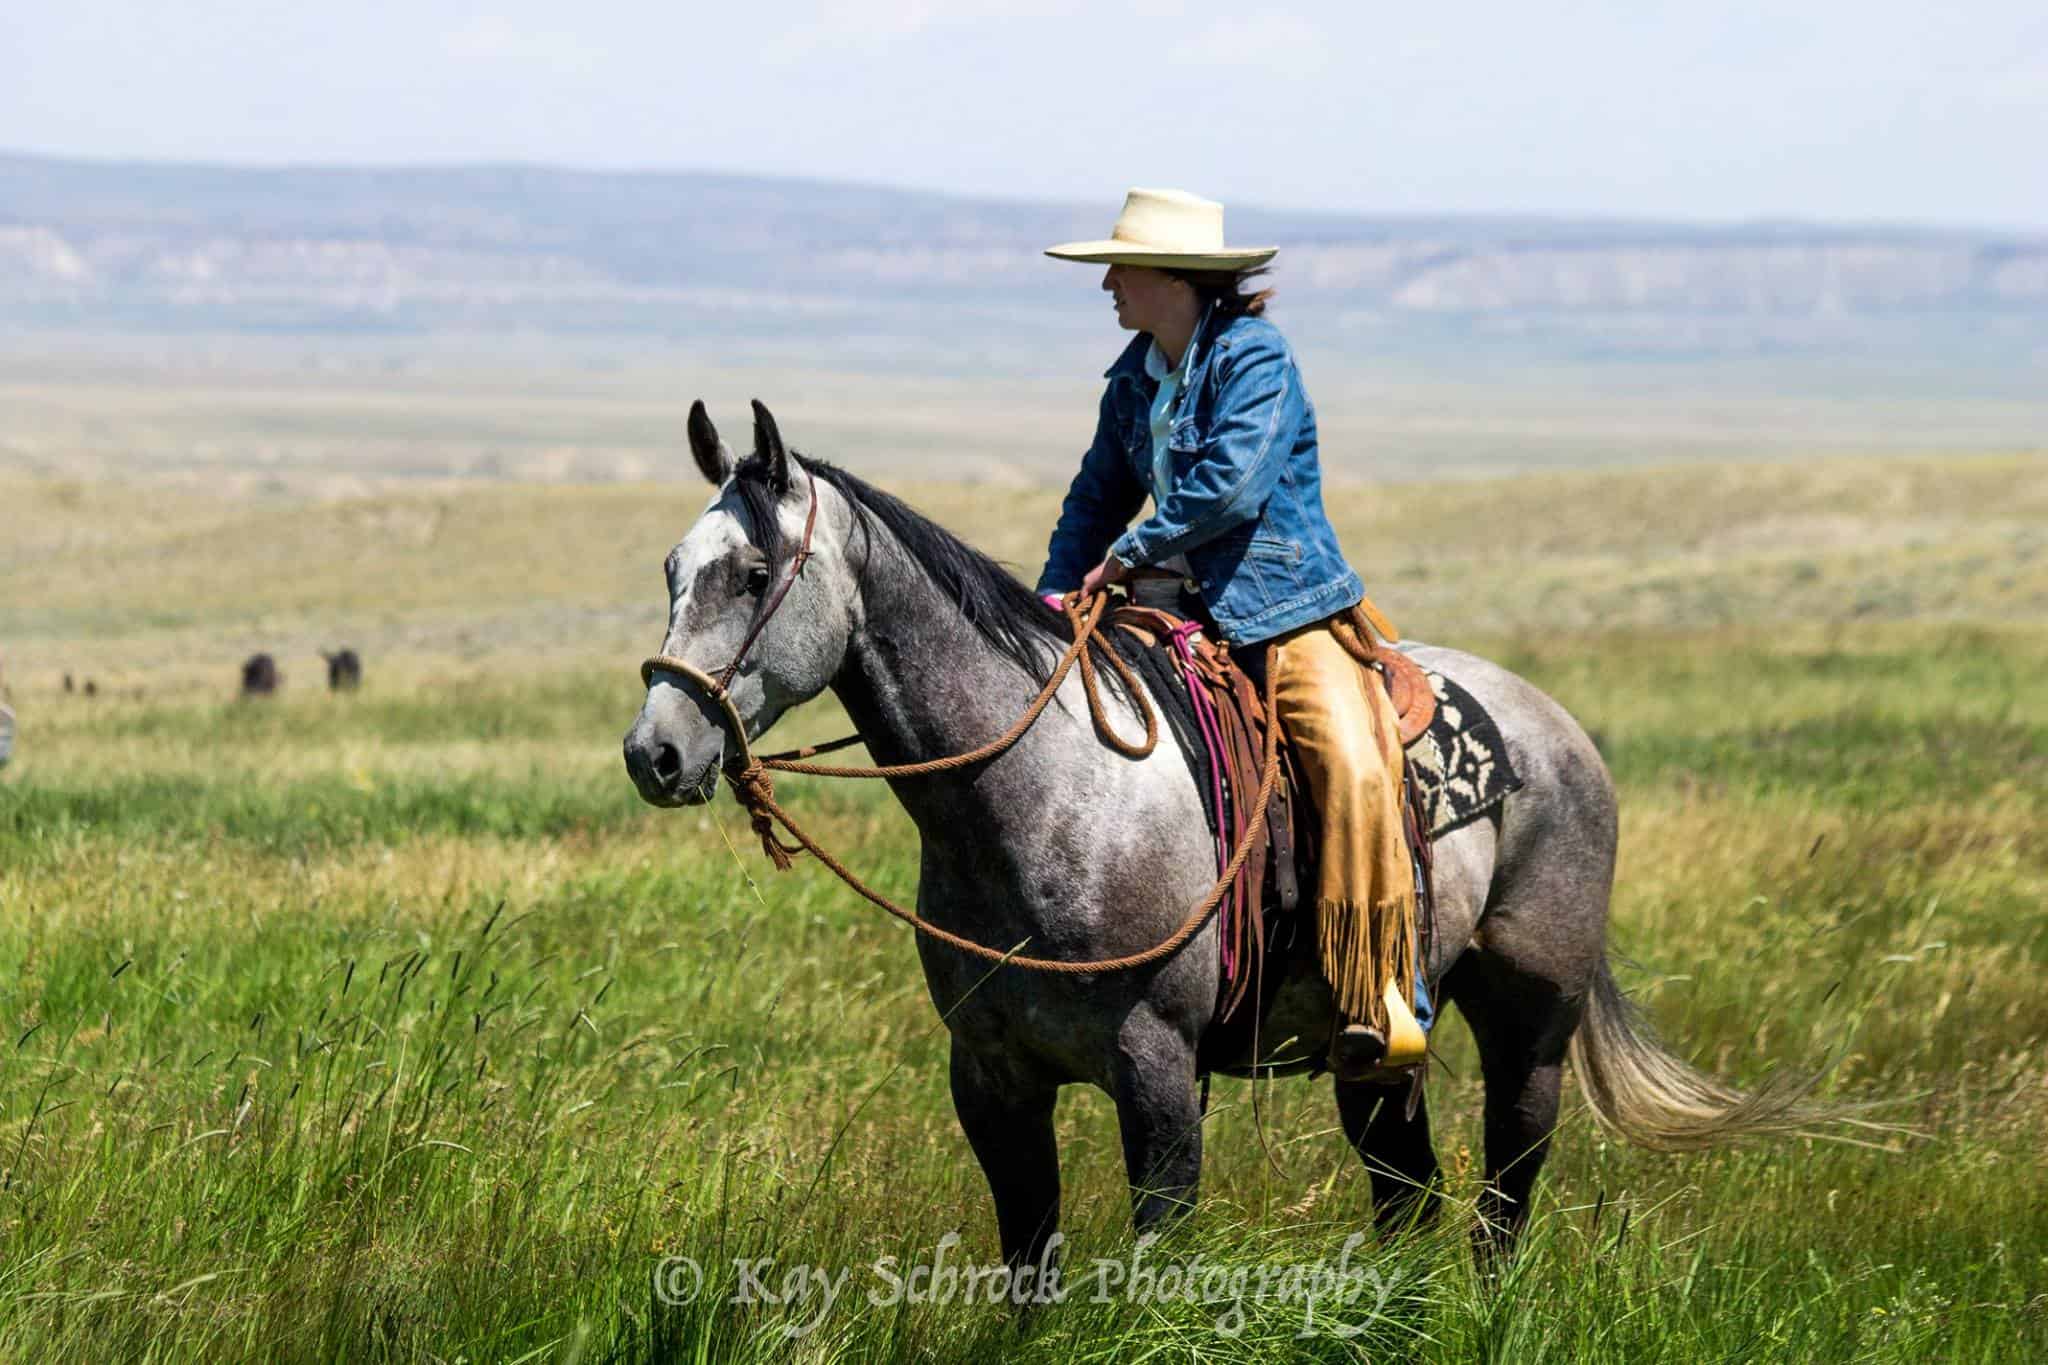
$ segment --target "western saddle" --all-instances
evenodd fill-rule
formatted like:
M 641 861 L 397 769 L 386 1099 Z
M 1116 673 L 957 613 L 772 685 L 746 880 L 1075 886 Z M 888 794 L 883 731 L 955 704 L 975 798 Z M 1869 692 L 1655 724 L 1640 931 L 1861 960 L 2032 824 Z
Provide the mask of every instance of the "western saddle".
M 1268 955 L 1312 951 L 1313 934 L 1298 932 L 1302 881 L 1313 871 L 1317 822 L 1298 762 L 1281 735 L 1283 777 L 1264 813 L 1237 808 L 1258 791 L 1267 717 L 1258 682 L 1218 637 L 1201 604 L 1180 576 L 1142 568 L 1126 584 L 1132 600 L 1112 615 L 1114 627 L 1140 648 L 1130 651 L 1187 755 L 1218 845 L 1226 855 L 1249 821 L 1257 822 L 1251 854 L 1220 910 L 1222 941 L 1221 1024 L 1214 1055 L 1234 1053 L 1249 1036 L 1285 973 Z M 1388 688 L 1404 749 L 1427 731 L 1436 714 L 1437 700 L 1422 667 L 1389 643 L 1399 637 L 1367 599 L 1332 625 L 1338 641 Z M 1419 789 L 1408 776 L 1403 791 L 1404 828 L 1417 874 L 1419 925 L 1426 944 L 1431 923 L 1429 843 L 1423 833 Z M 1258 1002 L 1250 1012 L 1240 1009 L 1255 994 Z

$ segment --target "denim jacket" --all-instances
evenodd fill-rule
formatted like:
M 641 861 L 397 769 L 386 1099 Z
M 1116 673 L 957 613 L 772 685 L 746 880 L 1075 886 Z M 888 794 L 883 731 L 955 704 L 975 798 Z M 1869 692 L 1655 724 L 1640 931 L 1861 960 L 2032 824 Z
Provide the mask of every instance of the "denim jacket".
M 1129 527 L 1149 494 L 1152 445 L 1148 411 L 1158 388 L 1143 364 L 1152 338 L 1140 333 L 1107 372 L 1095 436 L 1068 491 L 1038 585 L 1040 593 L 1071 591 L 1107 551 L 1128 566 L 1151 565 L 1185 553 L 1204 601 L 1224 636 L 1238 645 L 1264 640 L 1337 613 L 1363 598 L 1363 583 L 1344 559 L 1323 506 L 1315 418 L 1291 350 L 1275 326 L 1257 317 L 1223 318 L 1211 311 L 1189 344 L 1194 353 L 1183 358 L 1187 378 L 1168 441 L 1173 491 L 1148 519 Z

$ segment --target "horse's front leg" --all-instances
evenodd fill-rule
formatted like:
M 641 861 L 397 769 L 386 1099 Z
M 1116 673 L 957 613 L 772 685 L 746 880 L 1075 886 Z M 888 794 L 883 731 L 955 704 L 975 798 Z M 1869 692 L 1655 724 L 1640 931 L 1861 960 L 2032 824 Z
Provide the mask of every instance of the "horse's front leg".
M 1118 1052 L 1112 1069 L 1110 1090 L 1117 1108 L 1128 1179 L 1132 1190 L 1134 1227 L 1140 1232 L 1180 1219 L 1193 1210 L 1199 1182 L 1202 1156 L 1202 1110 L 1194 1044 L 1171 1026 L 1141 1008 L 1120 1029 Z
M 1037 1277 L 1055 1272 L 1056 1258 L 1048 1254 L 1059 1223 L 1060 1193 L 1058 1158 L 1053 1123 L 1057 1087 L 1001 1059 L 976 1054 L 956 1038 L 951 1047 L 950 1081 L 957 1116 L 989 1184 L 994 1201 L 1005 1264 L 1015 1272 L 1033 1267 L 1034 1282 L 1023 1298 L 1038 1293 Z

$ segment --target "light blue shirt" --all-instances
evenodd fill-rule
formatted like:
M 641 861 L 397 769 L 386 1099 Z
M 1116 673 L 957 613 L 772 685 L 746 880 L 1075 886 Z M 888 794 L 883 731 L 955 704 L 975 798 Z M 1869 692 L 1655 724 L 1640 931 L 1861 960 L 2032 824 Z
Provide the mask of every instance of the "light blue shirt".
M 1172 491 L 1172 473 L 1168 450 L 1168 441 L 1176 409 L 1186 375 L 1187 363 L 1192 357 L 1192 343 L 1184 353 L 1181 366 L 1170 368 L 1163 352 L 1156 340 L 1151 343 L 1144 360 L 1146 374 L 1159 384 L 1150 408 L 1151 459 L 1151 490 L 1156 507 L 1163 504 Z
M 1195 347 L 1191 340 L 1183 354 L 1181 366 L 1170 368 L 1163 351 L 1155 341 L 1150 345 L 1144 361 L 1147 375 L 1158 383 L 1158 390 L 1150 408 L 1151 462 L 1151 490 L 1156 512 L 1172 491 L 1172 471 L 1168 445 L 1175 413 Z M 1184 555 L 1174 555 L 1161 562 L 1159 567 L 1188 576 L 1192 572 Z

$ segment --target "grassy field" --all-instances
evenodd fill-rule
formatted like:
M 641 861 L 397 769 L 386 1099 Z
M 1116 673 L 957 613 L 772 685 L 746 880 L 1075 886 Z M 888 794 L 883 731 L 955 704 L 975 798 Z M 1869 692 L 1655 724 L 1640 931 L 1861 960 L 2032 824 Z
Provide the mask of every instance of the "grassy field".
M 1082 1293 L 1019 1327 L 1003 1307 L 891 1301 L 877 1260 L 988 1262 L 996 1243 L 985 1189 L 949 1112 L 943 1038 L 905 936 L 813 867 L 772 874 L 732 807 L 659 814 L 633 797 L 616 746 L 638 703 L 635 661 L 659 641 L 661 555 L 702 503 L 697 488 L 461 485 L 326 501 L 18 477 L 0 487 L 0 631 L 22 734 L 0 794 L 0 1359 L 858 1359 L 2023 1360 L 2048 1357 L 2048 915 L 2048 461 L 2011 459 L 1740 465 L 1338 490 L 1332 508 L 1380 603 L 1415 633 L 1493 654 L 1554 692 L 1597 734 L 1623 793 L 1623 853 L 1612 934 L 1622 978 L 1681 1054 L 1750 1082 L 1778 1067 L 1829 1064 L 1828 1095 L 1881 1101 L 1922 1136 L 1878 1149 L 1799 1140 L 1672 1158 L 1611 1145 L 1571 1098 L 1524 1255 L 1497 1288 L 1474 1278 L 1460 1218 L 1397 1247 L 1353 1249 L 1368 1294 L 1347 1304 L 1231 1291 L 1284 1267 L 1336 1262 L 1368 1217 L 1366 1182 L 1336 1129 L 1327 1082 L 1217 1083 L 1201 1217 L 1151 1261 L 1214 1271 L 1221 1297 Z M 1061 1107 L 1070 1269 L 1133 1257 L 1112 1109 L 1079 1089 Z M 783 794 L 885 891 L 910 893 L 915 841 L 885 796 L 791 780 Z M 1468 1035 L 1451 1016 L 1430 1093 L 1455 1203 L 1475 1195 L 1480 1093 Z M 913 494 L 982 545 L 1030 564 L 1055 499 L 928 485 Z M 289 682 L 275 703 L 232 702 L 235 664 L 257 647 L 279 653 Z M 369 681 L 357 697 L 322 695 L 312 648 L 362 647 Z M 740 1261 L 778 1298 L 799 1264 L 849 1272 L 837 1301 L 765 1302 Z M 704 1276 L 692 1303 L 659 1303 L 652 1277 L 665 1256 L 693 1257 Z M 63 693 L 63 672 L 99 681 L 97 699 Z M 791 736 L 834 730 L 823 704 Z

